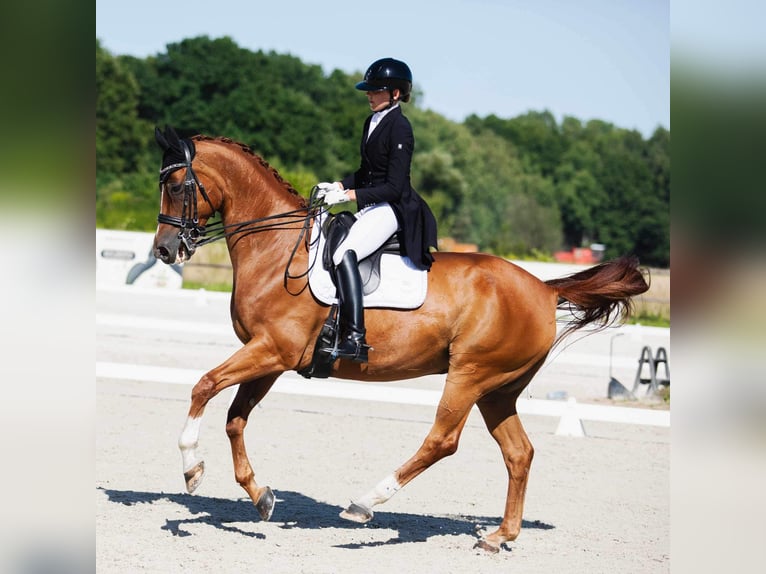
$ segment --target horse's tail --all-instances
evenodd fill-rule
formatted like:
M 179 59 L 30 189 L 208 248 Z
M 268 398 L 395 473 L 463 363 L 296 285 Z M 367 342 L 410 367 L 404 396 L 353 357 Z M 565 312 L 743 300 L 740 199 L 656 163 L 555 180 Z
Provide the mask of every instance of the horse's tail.
M 624 321 L 633 313 L 633 303 L 632 298 L 647 291 L 649 287 L 644 273 L 638 269 L 639 262 L 635 256 L 625 256 L 561 278 L 544 281 L 547 285 L 555 289 L 559 298 L 557 308 L 570 311 L 573 315 L 557 338 L 557 342 L 573 332 L 592 323 L 598 326 L 599 330 L 607 327 L 619 320 Z

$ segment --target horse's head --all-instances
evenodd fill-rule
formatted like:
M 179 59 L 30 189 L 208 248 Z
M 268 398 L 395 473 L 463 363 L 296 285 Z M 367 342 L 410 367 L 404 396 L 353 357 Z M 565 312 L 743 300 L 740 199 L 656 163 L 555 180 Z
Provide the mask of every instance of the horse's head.
M 272 255 L 272 248 L 281 249 L 286 243 L 277 237 L 284 237 L 288 245 L 293 239 L 292 234 L 266 234 L 261 232 L 299 229 L 301 238 L 320 204 L 311 208 L 300 194 L 291 186 L 263 159 L 246 146 L 224 137 L 214 138 L 199 135 L 189 139 L 181 139 L 171 127 L 166 127 L 164 132 L 155 128 L 155 139 L 164 152 L 159 177 L 161 201 L 153 252 L 158 259 L 168 264 L 187 261 L 199 246 L 224 237 L 236 246 L 243 245 L 242 251 L 251 254 L 257 252 L 267 259 Z M 221 220 L 207 224 L 217 211 Z
M 157 142 L 164 152 L 159 179 L 161 198 L 158 226 L 154 241 L 154 255 L 164 263 L 171 264 L 188 260 L 196 249 L 196 242 L 204 235 L 205 223 L 216 211 L 204 186 L 195 172 L 192 165 L 196 150 L 194 142 L 188 139 L 181 139 L 171 127 L 166 127 L 164 133 L 156 127 L 155 136 Z
M 166 127 L 164 133 L 157 128 L 155 130 L 156 141 L 163 150 L 163 158 L 159 178 L 159 184 L 161 196 L 159 223 L 154 242 L 154 255 L 167 264 L 187 261 L 195 251 L 197 242 L 204 233 L 204 224 L 215 211 L 205 189 L 191 165 L 197 151 L 194 142 L 187 139 L 181 139 L 172 127 Z M 204 200 L 198 200 L 200 194 Z

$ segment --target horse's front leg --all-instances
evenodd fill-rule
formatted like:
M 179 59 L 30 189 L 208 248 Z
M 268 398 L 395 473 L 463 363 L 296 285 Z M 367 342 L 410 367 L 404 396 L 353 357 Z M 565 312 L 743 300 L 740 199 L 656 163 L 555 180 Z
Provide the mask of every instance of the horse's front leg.
M 244 438 L 244 432 L 250 412 L 265 397 L 278 376 L 270 376 L 241 385 L 228 411 L 227 418 L 226 432 L 230 440 L 235 476 L 236 480 L 248 494 L 258 510 L 262 520 L 269 520 L 274 509 L 275 499 L 271 488 L 267 486 L 261 487 L 256 482 L 254 473 L 248 458 Z
M 194 387 L 192 391 L 192 402 L 178 442 L 182 457 L 183 472 L 187 493 L 193 493 L 201 483 L 205 472 L 204 461 L 198 457 L 197 452 L 202 416 L 208 401 L 216 394 L 215 383 L 207 372 Z
M 182 457 L 183 473 L 188 493 L 194 492 L 203 479 L 205 469 L 204 462 L 197 454 L 201 421 L 207 403 L 222 390 L 230 386 L 264 379 L 265 383 L 262 397 L 269 389 L 280 373 L 284 371 L 277 357 L 263 351 L 269 346 L 262 344 L 256 344 L 251 342 L 218 367 L 205 374 L 193 388 L 190 408 L 178 442 Z

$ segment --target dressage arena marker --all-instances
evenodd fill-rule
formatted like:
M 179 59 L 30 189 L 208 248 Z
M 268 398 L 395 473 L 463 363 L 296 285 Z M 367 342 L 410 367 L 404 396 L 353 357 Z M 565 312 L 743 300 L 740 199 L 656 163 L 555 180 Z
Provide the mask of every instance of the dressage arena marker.
M 295 373 L 285 373 L 276 382 L 270 392 L 297 395 L 360 400 L 433 407 L 437 406 L 442 392 L 438 390 L 419 389 L 390 385 L 363 383 L 354 383 L 332 379 L 307 381 Z M 557 417 L 561 419 L 556 434 L 570 436 L 585 436 L 581 421 L 585 420 L 665 427 L 670 427 L 670 412 L 627 407 L 618 407 L 577 403 L 573 398 L 566 402 L 540 399 L 527 399 L 519 398 L 517 402 L 518 413 L 525 414 Z M 96 362 L 96 377 L 101 378 L 190 385 L 195 384 L 206 371 L 201 370 L 107 362 Z
M 566 405 L 561 417 L 555 434 L 561 436 L 566 436 L 583 437 L 586 433 L 582 422 L 577 414 L 577 403 L 575 397 L 568 397 Z

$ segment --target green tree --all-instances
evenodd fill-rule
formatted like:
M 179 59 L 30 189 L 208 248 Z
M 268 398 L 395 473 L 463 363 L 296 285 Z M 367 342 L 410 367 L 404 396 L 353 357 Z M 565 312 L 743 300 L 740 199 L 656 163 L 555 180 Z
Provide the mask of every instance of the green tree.
M 649 140 L 606 122 L 565 117 L 559 126 L 550 111 L 530 112 L 511 119 L 472 116 L 459 124 L 418 106 L 423 93 L 417 85 L 405 112 L 413 125 L 416 141 L 412 170 L 413 185 L 425 197 L 438 219 L 440 236 L 477 244 L 483 250 L 503 254 L 523 255 L 598 242 L 606 244 L 608 257 L 633 251 L 647 264 L 662 265 L 669 263 L 670 133 L 660 127 Z M 173 125 L 183 137 L 199 133 L 230 138 L 246 144 L 280 170 L 283 177 L 305 195 L 317 180 L 336 180 L 358 168 L 361 128 L 369 109 L 364 94 L 352 88 L 362 74 L 334 70 L 327 74 L 317 65 L 308 65 L 293 56 L 244 50 L 228 37 L 213 39 L 202 36 L 167 45 L 165 52 L 146 58 L 110 55 L 97 43 L 97 223 L 121 228 L 150 229 L 156 224 L 156 172 L 160 157 L 153 139 L 153 125 Z
M 473 115 L 466 120 L 466 124 L 474 129 L 488 129 L 514 144 L 522 156 L 530 160 L 530 165 L 535 166 L 545 176 L 552 176 L 558 166 L 565 144 L 554 116 L 548 110 L 541 112 L 531 111 L 523 115 L 510 119 L 501 119 L 494 115 L 489 116 L 482 120 Z
M 102 176 L 123 174 L 138 169 L 145 154 L 149 124 L 139 118 L 137 109 L 140 87 L 130 71 L 102 47 L 97 38 L 96 43 L 96 164 L 97 174 Z
M 555 172 L 557 199 L 561 215 L 563 237 L 566 245 L 577 247 L 593 241 L 597 238 L 594 215 L 606 202 L 606 195 L 597 177 L 601 167 L 601 159 L 585 141 L 575 141 L 564 154 Z
M 444 150 L 436 150 L 415 155 L 414 161 L 417 166 L 413 174 L 413 185 L 426 200 L 440 225 L 445 231 L 452 228 L 455 216 L 465 191 L 466 184 L 462 172 L 455 168 L 452 156 Z

